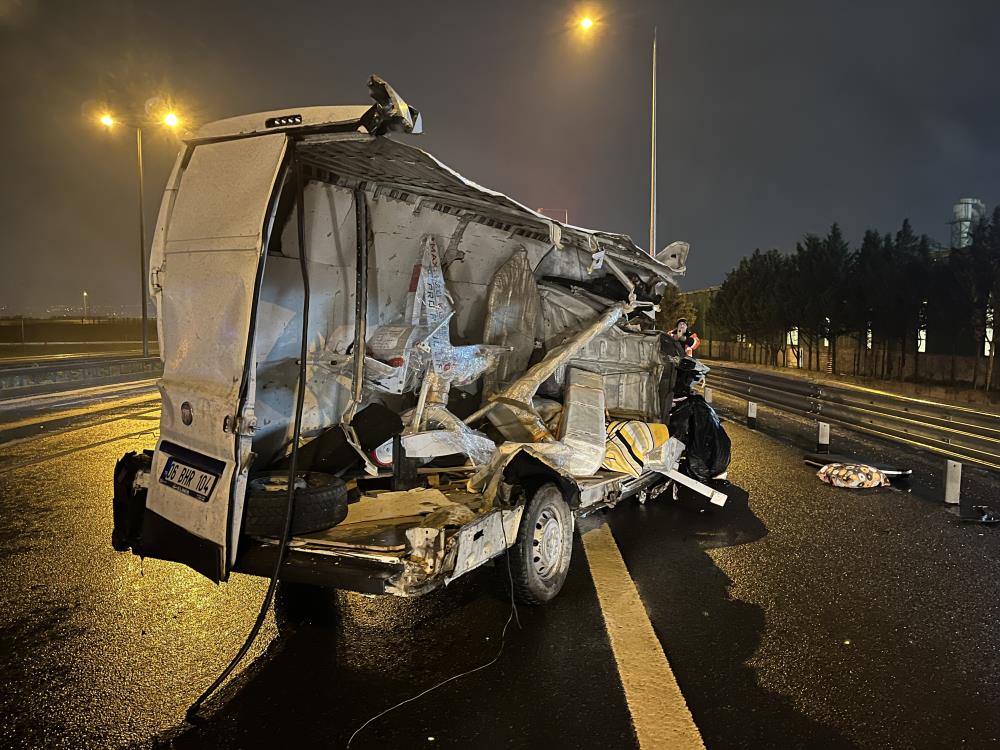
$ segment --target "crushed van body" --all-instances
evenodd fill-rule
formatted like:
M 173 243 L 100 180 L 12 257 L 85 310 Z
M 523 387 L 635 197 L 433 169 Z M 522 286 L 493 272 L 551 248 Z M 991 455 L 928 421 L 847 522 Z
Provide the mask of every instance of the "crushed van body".
M 509 552 L 522 599 L 540 604 L 558 593 L 570 562 L 574 518 L 630 497 L 668 497 L 670 485 L 701 495 L 708 507 L 725 504 L 724 482 L 703 483 L 686 471 L 685 447 L 665 425 L 676 395 L 676 367 L 651 324 L 663 289 L 685 270 L 689 246 L 678 241 L 652 256 L 623 235 L 563 224 L 460 175 L 424 151 L 389 135 L 420 132 L 423 117 L 374 75 L 369 85 L 374 105 L 307 108 L 243 116 L 206 125 L 186 140 L 164 192 L 151 255 L 150 291 L 156 301 L 163 366 L 160 436 L 153 451 L 121 461 L 116 471 L 115 548 L 185 564 L 219 582 L 235 570 L 268 576 L 281 550 L 282 492 L 294 494 L 296 516 L 309 531 L 290 536 L 280 577 L 376 594 L 419 595 Z M 292 446 L 299 389 L 302 396 L 300 445 Z M 292 449 L 308 481 L 287 472 Z M 305 361 L 299 356 L 304 312 L 308 317 Z M 247 534 L 243 520 L 253 514 L 255 534 Z

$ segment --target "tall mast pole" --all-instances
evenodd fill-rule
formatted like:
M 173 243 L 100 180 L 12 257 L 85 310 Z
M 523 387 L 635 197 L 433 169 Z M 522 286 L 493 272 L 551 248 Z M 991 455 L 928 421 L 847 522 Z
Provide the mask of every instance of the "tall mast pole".
M 144 211 L 144 183 L 142 149 L 142 133 L 141 125 L 136 127 L 137 178 L 138 182 L 139 236 L 141 313 L 143 357 L 149 357 L 147 294 L 147 278 L 145 240 Z
M 656 74 L 657 70 L 656 57 L 657 37 L 655 25 L 652 48 L 652 68 L 651 125 L 651 152 L 650 175 L 649 255 L 653 256 L 656 252 L 656 95 L 657 91 Z

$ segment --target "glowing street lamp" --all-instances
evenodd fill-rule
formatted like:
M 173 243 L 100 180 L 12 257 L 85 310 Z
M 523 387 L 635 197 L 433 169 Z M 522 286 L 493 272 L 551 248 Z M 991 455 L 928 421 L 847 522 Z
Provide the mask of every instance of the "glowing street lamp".
M 144 184 L 142 145 L 142 122 L 123 122 L 119 124 L 134 128 L 136 135 L 136 154 L 138 197 L 139 223 L 140 277 L 140 294 L 141 304 L 143 356 L 149 357 L 147 290 L 147 261 L 145 249 Z M 159 123 L 171 129 L 175 129 L 180 125 L 181 119 L 177 113 L 171 110 L 163 114 Z M 110 112 L 103 112 L 99 118 L 99 123 L 109 130 L 120 123 Z M 83 293 L 86 307 L 86 292 Z
M 648 251 L 651 256 L 656 254 L 656 193 L 657 189 L 656 178 L 656 103 L 657 85 L 656 80 L 657 64 L 656 59 L 657 37 L 657 31 L 654 25 L 652 44 L 652 85 L 651 100 L 650 181 L 649 241 L 649 247 Z M 584 33 L 590 33 L 596 24 L 595 20 L 590 16 L 583 16 L 576 22 L 576 26 Z
M 83 291 L 83 320 L 86 321 L 88 314 L 88 295 L 87 291 Z

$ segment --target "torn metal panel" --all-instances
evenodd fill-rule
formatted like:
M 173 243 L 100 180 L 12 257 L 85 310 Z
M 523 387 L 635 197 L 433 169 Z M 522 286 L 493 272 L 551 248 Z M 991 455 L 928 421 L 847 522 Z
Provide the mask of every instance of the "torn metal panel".
M 493 407 L 488 413 L 489 420 L 505 440 L 526 443 L 551 442 L 554 438 L 548 427 L 534 409 L 517 402 L 498 398 L 494 403 Z
M 339 183 L 352 188 L 361 181 L 446 201 L 451 207 L 475 211 L 487 221 L 499 221 L 542 238 L 551 247 L 550 256 L 572 258 L 575 278 L 586 279 L 592 259 L 594 243 L 598 242 L 605 254 L 637 273 L 647 282 L 654 277 L 665 281 L 677 274 L 642 250 L 626 235 L 589 230 L 556 222 L 500 193 L 470 181 L 422 150 L 387 138 L 319 136 L 309 139 L 303 146 L 303 154 L 313 165 L 339 178 Z
M 659 383 L 664 371 L 664 365 L 660 354 L 659 335 L 626 331 L 614 326 L 591 340 L 568 364 L 601 373 L 604 377 L 604 385 L 608 412 L 615 417 L 658 421 L 660 416 Z
M 567 331 L 577 330 L 590 321 L 611 303 L 593 299 L 588 295 L 574 294 L 562 287 L 544 281 L 537 284 L 541 303 L 542 322 L 541 327 L 541 337 L 547 349 L 558 344 L 565 336 Z
M 573 476 L 586 476 L 595 474 L 601 466 L 605 453 L 606 432 L 605 427 L 605 396 L 602 377 L 598 374 L 571 367 L 565 394 L 558 439 L 571 449 L 571 458 L 563 465 Z
M 486 435 L 474 430 L 453 414 L 443 405 L 433 403 L 425 406 L 420 422 L 421 427 L 438 428 L 428 432 L 412 431 L 403 437 L 403 443 L 407 456 L 428 458 L 436 456 L 460 453 L 468 456 L 474 465 L 481 465 L 488 462 L 496 449 L 496 445 Z M 416 409 L 406 411 L 401 415 L 403 420 L 411 423 L 416 413 Z
M 462 432 L 447 430 L 432 430 L 405 434 L 400 439 L 407 458 L 431 458 L 456 454 L 462 454 L 468 456 L 475 466 L 486 463 L 495 451 L 496 446 L 489 438 L 466 427 L 467 432 Z
M 404 322 L 379 327 L 368 341 L 367 347 L 378 360 L 398 369 L 393 377 L 379 379 L 381 384 L 402 390 L 415 390 L 426 374 L 432 372 L 445 383 L 444 390 L 451 385 L 461 385 L 473 382 L 484 372 L 493 368 L 499 356 L 508 351 L 506 347 L 483 345 L 456 346 L 451 343 L 448 324 L 454 312 L 443 274 L 439 247 L 435 236 L 428 235 L 423 238 L 420 260 L 414 265 Z
M 512 545 L 516 539 L 524 506 L 520 505 L 510 510 L 498 509 L 463 527 L 455 539 L 456 550 L 454 570 L 444 580 L 448 583 L 463 574 L 478 567 L 504 551 L 508 547 Z
M 509 347 L 510 351 L 500 356 L 496 368 L 484 375 L 484 395 L 488 396 L 497 392 L 525 370 L 534 348 L 537 322 L 540 311 L 540 302 L 537 284 L 528 259 L 527 251 L 521 245 L 496 273 L 490 283 L 486 301 L 487 310 L 483 335 L 484 343 Z
M 568 361 L 568 364 L 603 374 L 607 409 L 611 415 L 619 418 L 660 419 L 659 383 L 665 367 L 659 350 L 659 334 L 626 331 L 617 326 L 613 326 L 596 336 Z M 543 335 L 546 346 L 550 347 L 565 338 L 567 332 L 578 328 L 584 321 L 593 319 L 594 310 L 600 303 L 587 294 L 576 294 L 558 285 L 542 282 L 539 286 L 543 315 L 542 322 Z M 540 392 L 546 395 L 558 395 L 564 386 L 564 368 L 558 368 L 553 374 L 553 379 L 542 386 Z
M 681 241 L 674 241 L 655 254 L 655 259 L 664 265 L 677 275 L 683 275 L 686 271 L 686 262 L 690 249 L 689 243 Z
M 572 460 L 572 448 L 560 442 L 536 443 L 525 443 L 507 442 L 500 445 L 488 464 L 478 470 L 468 481 L 468 487 L 471 492 L 480 492 L 488 508 L 492 505 L 498 494 L 503 483 L 505 469 L 521 454 L 528 455 L 563 478 L 567 485 L 576 486 L 576 482 L 571 472 L 564 467 Z

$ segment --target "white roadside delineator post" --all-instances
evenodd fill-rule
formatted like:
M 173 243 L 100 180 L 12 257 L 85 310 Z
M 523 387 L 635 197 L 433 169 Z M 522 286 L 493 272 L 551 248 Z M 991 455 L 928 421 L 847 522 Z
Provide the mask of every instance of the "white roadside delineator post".
M 961 486 L 962 463 L 952 460 L 947 460 L 947 464 L 945 482 L 945 502 L 948 504 L 960 504 Z
M 704 387 L 704 399 L 707 404 L 712 404 L 713 396 L 712 389 L 709 387 Z
M 747 408 L 747 426 L 751 429 L 756 429 L 757 423 L 757 403 L 752 401 L 748 401 Z
M 822 454 L 828 454 L 830 449 L 830 424 L 821 421 L 817 423 L 817 453 Z

